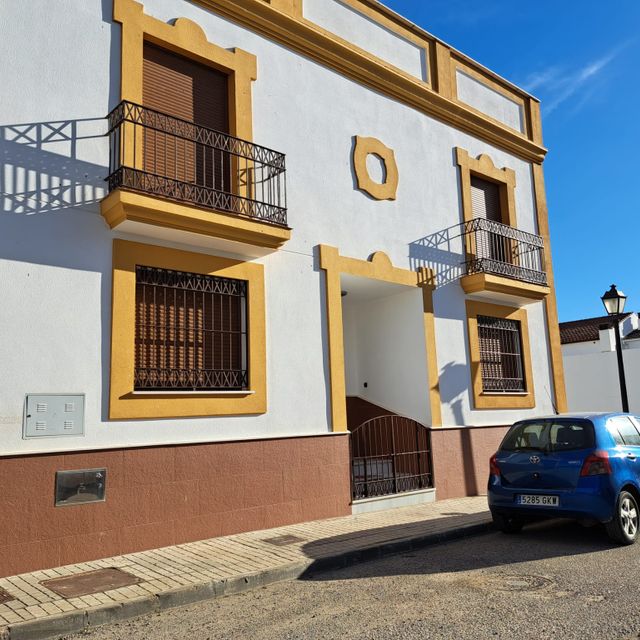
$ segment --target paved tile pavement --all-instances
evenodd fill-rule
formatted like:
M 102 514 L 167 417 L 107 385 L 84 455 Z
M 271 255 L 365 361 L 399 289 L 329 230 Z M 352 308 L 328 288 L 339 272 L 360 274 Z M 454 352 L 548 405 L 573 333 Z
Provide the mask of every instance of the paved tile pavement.
M 321 567 L 323 561 L 351 556 L 350 563 L 368 556 L 362 551 L 380 549 L 384 544 L 389 553 L 404 541 L 421 540 L 426 541 L 481 528 L 490 520 L 485 496 L 439 501 L 435 503 L 297 524 L 264 531 L 255 531 L 59 567 L 0 579 L 0 587 L 14 598 L 0 605 L 0 638 L 19 637 L 18 629 L 30 626 L 18 624 L 30 621 L 41 623 L 30 627 L 44 630 L 28 637 L 47 637 L 47 620 L 51 619 L 51 628 L 58 628 L 54 622 L 69 619 L 80 620 L 79 614 L 93 612 L 104 614 L 93 618 L 95 624 L 109 621 L 108 612 L 128 603 L 148 603 L 173 593 L 186 593 L 190 587 L 211 586 L 209 597 L 239 591 L 238 580 L 243 578 L 248 587 L 302 575 L 306 571 Z M 50 579 L 115 566 L 141 579 L 138 584 L 84 596 L 65 599 L 40 584 Z M 293 536 L 298 539 L 282 547 L 267 541 L 282 536 Z M 168 607 L 179 605 L 181 601 L 164 597 Z M 247 576 L 272 576 L 261 581 L 250 581 Z M 232 590 L 214 586 L 236 584 Z M 140 607 L 140 613 L 146 612 L 150 607 Z M 129 607 L 133 615 L 137 615 L 135 607 Z M 204 590 L 199 599 L 207 597 Z

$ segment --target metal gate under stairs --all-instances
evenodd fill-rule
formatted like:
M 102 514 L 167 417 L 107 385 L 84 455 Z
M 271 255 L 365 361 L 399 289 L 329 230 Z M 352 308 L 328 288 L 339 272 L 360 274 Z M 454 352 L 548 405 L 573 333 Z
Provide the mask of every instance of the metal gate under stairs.
M 433 480 L 430 430 L 411 418 L 395 415 L 382 415 L 368 420 L 351 430 L 351 450 L 352 496 L 353 500 L 382 496 L 433 488 Z

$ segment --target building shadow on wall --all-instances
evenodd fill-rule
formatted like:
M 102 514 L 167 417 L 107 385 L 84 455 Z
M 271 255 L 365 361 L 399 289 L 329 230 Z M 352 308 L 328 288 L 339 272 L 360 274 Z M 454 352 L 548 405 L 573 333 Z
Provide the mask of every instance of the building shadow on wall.
M 0 125 L 0 258 L 19 262 L 94 272 L 100 275 L 100 297 L 102 380 L 101 405 L 104 420 L 108 386 L 107 377 L 110 342 L 111 244 L 104 221 L 99 210 L 99 202 L 106 196 L 109 152 L 105 117 Z
M 30 215 L 46 213 L 97 204 L 105 195 L 105 178 L 108 170 L 106 166 L 79 159 L 79 147 L 95 152 L 105 151 L 104 158 L 108 157 L 105 135 L 106 131 L 106 122 L 104 118 L 84 119 L 0 125 L 0 196 L 2 200 L 2 213 Z
M 416 270 L 423 268 L 433 269 L 434 274 L 434 283 L 438 288 L 458 280 L 465 272 L 464 262 L 465 258 L 464 240 L 460 225 L 457 224 L 411 242 L 409 246 L 409 257 L 411 269 Z
M 467 394 L 470 404 L 472 400 L 468 365 L 448 361 L 440 371 L 440 378 L 441 398 L 443 403 L 449 406 L 454 418 L 454 424 L 464 426 L 465 422 L 462 407 L 463 396 Z M 464 461 L 464 482 L 467 495 L 474 496 L 479 494 L 479 488 L 477 480 L 475 460 L 471 429 L 459 429 L 460 447 Z

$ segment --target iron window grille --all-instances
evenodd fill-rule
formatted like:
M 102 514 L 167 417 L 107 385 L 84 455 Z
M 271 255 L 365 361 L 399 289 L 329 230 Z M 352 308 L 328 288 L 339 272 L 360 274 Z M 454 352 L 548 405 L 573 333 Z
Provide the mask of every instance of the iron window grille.
M 136 316 L 134 389 L 139 390 L 173 391 L 239 390 L 248 389 L 247 291 L 248 283 L 242 280 L 177 271 L 145 266 L 136 266 Z
M 526 392 L 520 323 L 519 321 L 478 315 L 477 319 L 482 387 L 484 392 L 501 393 Z

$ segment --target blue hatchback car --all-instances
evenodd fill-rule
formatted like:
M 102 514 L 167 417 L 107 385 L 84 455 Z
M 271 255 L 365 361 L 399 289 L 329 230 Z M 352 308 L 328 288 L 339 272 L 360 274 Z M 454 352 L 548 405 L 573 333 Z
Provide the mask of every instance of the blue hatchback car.
M 491 457 L 488 490 L 488 501 L 495 525 L 505 533 L 517 533 L 528 520 L 563 517 L 604 524 L 610 537 L 620 544 L 633 544 L 638 537 L 640 493 L 640 417 L 622 413 L 596 413 L 563 415 L 519 421 L 512 426 L 503 440 L 498 451 Z

